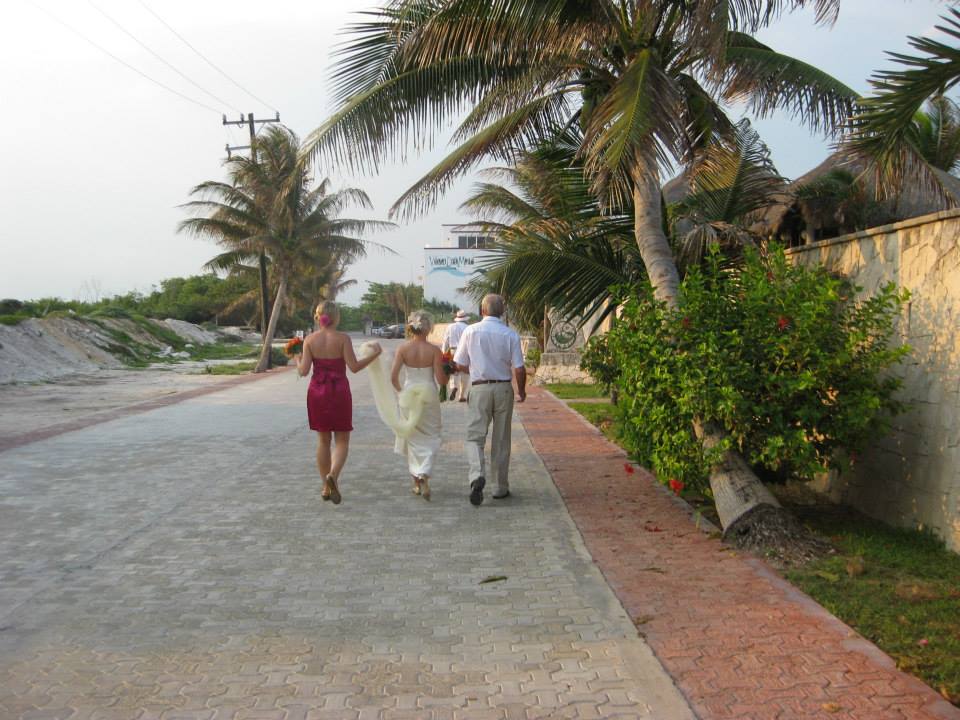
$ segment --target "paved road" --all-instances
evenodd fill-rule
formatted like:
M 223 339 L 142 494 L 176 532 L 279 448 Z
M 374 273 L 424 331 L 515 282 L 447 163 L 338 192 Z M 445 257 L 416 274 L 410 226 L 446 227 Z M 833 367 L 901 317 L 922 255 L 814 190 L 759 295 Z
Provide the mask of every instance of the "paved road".
M 691 718 L 691 713 L 590 560 L 549 477 L 519 426 L 515 426 L 514 498 L 473 508 L 467 502 L 461 446 L 466 407 L 455 403 L 444 407 L 445 443 L 430 504 L 409 494 L 403 462 L 389 451 L 391 438 L 376 418 L 363 375 L 351 378 L 357 405 L 351 458 L 341 484 L 345 499 L 340 508 L 322 502 L 312 456 L 314 439 L 305 427 L 305 382 L 285 373 L 200 398 L 110 422 L 0 453 L 0 718 L 337 718 Z M 489 576 L 507 576 L 502 582 L 480 583 Z

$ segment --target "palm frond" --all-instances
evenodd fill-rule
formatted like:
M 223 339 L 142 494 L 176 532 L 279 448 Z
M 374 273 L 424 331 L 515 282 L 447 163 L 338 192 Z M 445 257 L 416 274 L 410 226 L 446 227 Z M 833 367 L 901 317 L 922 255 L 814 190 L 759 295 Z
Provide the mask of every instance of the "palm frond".
M 230 250 L 219 254 L 207 262 L 202 266 L 204 269 L 216 272 L 234 272 L 239 269 L 248 270 L 254 269 L 244 263 L 255 261 L 258 257 L 258 253 L 239 250 Z
M 622 206 L 628 204 L 634 175 L 639 166 L 651 171 L 658 167 L 669 167 L 671 158 L 683 155 L 685 134 L 679 118 L 680 93 L 676 83 L 666 75 L 660 58 L 653 48 L 646 48 L 637 52 L 616 83 L 590 115 L 585 129 L 583 155 L 587 173 L 593 180 L 594 190 L 612 204 Z
M 856 92 L 824 71 L 797 59 L 777 52 L 746 34 L 731 31 L 728 37 L 724 64 L 718 68 L 713 79 L 715 90 L 725 101 L 744 101 L 757 117 L 766 117 L 778 110 L 783 110 L 813 130 L 829 134 L 839 133 L 852 113 L 859 98 Z
M 573 90 L 564 90 L 539 97 L 493 123 L 460 145 L 412 186 L 401 195 L 391 208 L 390 215 L 411 218 L 431 207 L 438 195 L 445 191 L 454 181 L 485 158 L 491 157 L 506 161 L 514 160 L 524 147 L 539 143 L 556 134 L 556 128 L 563 125 L 569 114 L 569 105 L 566 95 Z
M 737 124 L 731 136 L 716 140 L 708 145 L 690 172 L 691 193 L 672 210 L 671 230 L 677 241 L 678 262 L 682 267 L 697 263 L 701 260 L 708 245 L 716 243 L 729 248 L 753 243 L 755 239 L 747 229 L 758 213 L 785 199 L 786 182 L 773 165 L 769 150 L 745 118 Z

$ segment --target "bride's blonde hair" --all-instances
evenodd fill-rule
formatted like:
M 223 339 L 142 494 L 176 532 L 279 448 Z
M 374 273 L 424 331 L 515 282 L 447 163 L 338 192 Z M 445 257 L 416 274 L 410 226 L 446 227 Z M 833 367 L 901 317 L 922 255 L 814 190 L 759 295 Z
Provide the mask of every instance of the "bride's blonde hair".
M 315 317 L 321 327 L 327 327 L 335 323 L 339 318 L 339 309 L 336 303 L 330 300 L 326 300 L 318 304 L 315 310 Z
M 408 327 L 413 334 L 420 336 L 424 336 L 428 335 L 433 327 L 433 319 L 431 314 L 423 310 L 418 310 L 411 313 L 407 321 Z

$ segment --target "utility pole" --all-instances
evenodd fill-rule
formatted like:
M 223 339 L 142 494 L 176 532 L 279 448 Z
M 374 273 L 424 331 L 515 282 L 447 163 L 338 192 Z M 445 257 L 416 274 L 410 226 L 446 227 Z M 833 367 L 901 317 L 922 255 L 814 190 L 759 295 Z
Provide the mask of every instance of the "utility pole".
M 241 115 L 240 119 L 235 121 L 229 121 L 224 113 L 222 122 L 223 126 L 234 125 L 248 125 L 250 140 L 250 146 L 234 146 L 226 145 L 226 149 L 228 160 L 231 156 L 232 151 L 249 149 L 252 160 L 256 161 L 256 124 L 280 123 L 279 111 L 273 119 L 255 119 L 254 113 L 248 113 L 246 119 Z M 259 274 L 261 305 L 261 333 L 266 334 L 270 313 L 267 280 L 267 267 L 265 253 L 261 251 L 259 255 Z M 272 351 L 268 354 L 267 365 L 268 369 L 272 367 Z

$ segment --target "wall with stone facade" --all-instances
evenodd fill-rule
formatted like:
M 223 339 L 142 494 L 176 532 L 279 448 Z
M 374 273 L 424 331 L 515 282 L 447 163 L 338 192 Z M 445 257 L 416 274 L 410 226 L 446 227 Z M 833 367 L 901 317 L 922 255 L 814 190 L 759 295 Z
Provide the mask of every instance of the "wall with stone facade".
M 875 517 L 894 524 L 932 529 L 955 551 L 960 551 L 960 211 L 954 209 L 788 250 L 794 261 L 806 264 L 823 263 L 829 270 L 843 274 L 869 294 L 891 280 L 912 293 L 897 330 L 913 350 L 898 372 L 905 381 L 899 397 L 909 405 L 907 411 L 896 420 L 892 434 L 876 441 L 850 473 L 823 479 L 818 489 Z

